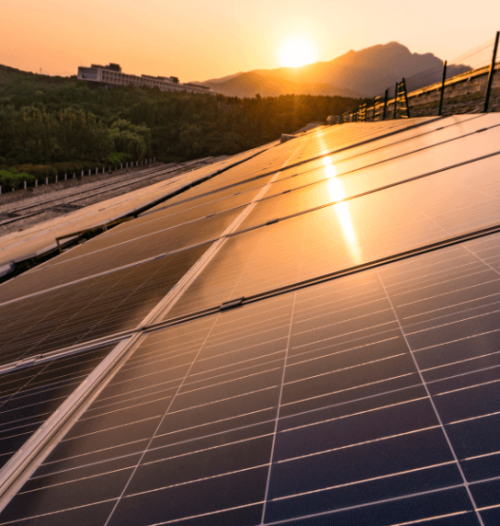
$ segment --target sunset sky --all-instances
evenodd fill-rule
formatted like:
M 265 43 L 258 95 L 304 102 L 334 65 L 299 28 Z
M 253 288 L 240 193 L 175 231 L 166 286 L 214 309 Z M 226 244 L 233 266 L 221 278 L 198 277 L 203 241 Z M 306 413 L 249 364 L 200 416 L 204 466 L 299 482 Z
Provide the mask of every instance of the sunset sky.
M 78 65 L 118 62 L 126 73 L 177 76 L 183 81 L 205 80 L 248 70 L 274 68 L 289 64 L 286 57 L 290 55 L 289 42 L 300 41 L 307 49 L 303 60 L 328 61 L 352 49 L 357 50 L 376 44 L 398 41 L 418 53 L 431 52 L 444 59 L 450 59 L 494 37 L 495 31 L 500 30 L 500 9 L 498 0 L 458 0 L 447 2 L 432 0 L 406 1 L 336 0 L 0 0 L 0 64 L 35 72 L 64 75 L 76 74 Z

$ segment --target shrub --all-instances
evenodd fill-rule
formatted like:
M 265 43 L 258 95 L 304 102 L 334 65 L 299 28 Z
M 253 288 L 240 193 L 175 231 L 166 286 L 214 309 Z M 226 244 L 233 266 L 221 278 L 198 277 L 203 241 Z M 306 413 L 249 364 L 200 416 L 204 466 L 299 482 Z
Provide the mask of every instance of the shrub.
M 41 165 L 27 164 L 16 167 L 18 171 L 23 172 L 30 174 L 35 178 L 39 179 L 40 182 L 44 182 L 45 178 L 48 177 L 50 182 L 55 182 L 55 177 L 58 173 L 56 168 L 54 166 L 46 165 Z
M 83 164 L 76 162 L 62 162 L 60 163 L 56 163 L 52 165 L 57 171 L 59 177 L 64 176 L 64 174 L 68 174 L 68 177 L 74 173 L 80 173 L 83 168 Z
M 114 152 L 106 157 L 106 166 L 111 166 L 116 169 L 116 168 L 120 168 L 121 164 L 125 165 L 126 162 L 132 160 L 132 156 L 124 152 Z
M 6 170 L 0 170 L 0 184 L 5 191 L 15 189 L 21 189 L 24 185 L 24 181 L 27 181 L 28 185 L 34 184 L 35 177 L 27 173 L 19 172 L 15 169 L 8 169 Z

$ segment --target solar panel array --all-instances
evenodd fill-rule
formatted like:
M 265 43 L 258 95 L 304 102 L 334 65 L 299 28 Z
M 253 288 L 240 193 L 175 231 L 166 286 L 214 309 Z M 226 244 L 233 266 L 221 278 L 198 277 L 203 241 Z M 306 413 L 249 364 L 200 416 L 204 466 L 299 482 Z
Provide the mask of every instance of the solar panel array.
M 169 179 L 108 200 L 104 202 L 99 202 L 72 213 L 2 237 L 2 247 L 0 247 L 0 270 L 6 265 L 43 255 L 57 247 L 56 238 L 70 235 L 76 232 L 85 230 L 108 224 L 135 213 L 182 190 L 216 175 L 230 167 L 234 166 L 271 147 L 272 143 L 255 149 L 235 155 L 202 168 L 185 173 Z
M 350 124 L 320 128 L 268 149 L 175 196 L 139 216 L 1 285 L 0 419 L 0 524 L 31 526 L 79 524 L 97 526 L 208 525 L 373 525 L 492 526 L 500 523 L 500 250 L 500 116 L 489 114 Z

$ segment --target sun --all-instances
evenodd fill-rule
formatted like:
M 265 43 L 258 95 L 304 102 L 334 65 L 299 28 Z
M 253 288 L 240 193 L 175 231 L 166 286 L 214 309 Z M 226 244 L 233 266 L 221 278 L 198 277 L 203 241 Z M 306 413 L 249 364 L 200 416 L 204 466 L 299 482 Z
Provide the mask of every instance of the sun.
M 295 38 L 285 42 L 281 47 L 280 52 L 280 62 L 283 66 L 290 67 L 299 67 L 310 63 L 314 61 L 314 50 L 310 43 L 305 40 L 299 38 Z

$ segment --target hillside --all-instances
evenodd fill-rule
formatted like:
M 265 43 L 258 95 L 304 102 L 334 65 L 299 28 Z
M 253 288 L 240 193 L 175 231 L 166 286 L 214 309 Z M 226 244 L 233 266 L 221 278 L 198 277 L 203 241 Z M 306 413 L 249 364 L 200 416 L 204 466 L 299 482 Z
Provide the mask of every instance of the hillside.
M 71 77 L 49 76 L 49 75 L 33 73 L 24 71 L 9 66 L 1 65 L 0 63 L 0 88 L 14 81 L 24 81 L 41 83 L 45 85 L 54 84 L 59 84 L 74 80 L 76 77 Z
M 392 86 L 403 77 L 407 78 L 417 73 L 436 67 L 436 79 L 431 78 L 430 82 L 439 81 L 442 60 L 431 53 L 421 54 L 413 53 L 405 46 L 396 42 L 386 44 L 373 46 L 359 51 L 351 51 L 331 61 L 314 63 L 298 68 L 281 68 L 269 70 L 256 70 L 201 82 L 218 92 L 228 96 L 251 97 L 258 93 L 262 96 L 275 96 L 286 94 L 338 95 L 352 97 L 371 97 L 383 92 L 386 88 Z M 457 74 L 468 69 L 466 66 L 450 66 L 450 74 Z M 420 87 L 414 84 L 413 88 Z
M 257 94 L 263 97 L 273 97 L 286 94 L 294 94 L 298 95 L 307 94 L 333 96 L 339 96 L 355 98 L 363 98 L 363 94 L 353 90 L 336 87 L 326 82 L 304 82 L 299 79 L 288 78 L 277 70 L 265 71 L 267 70 L 257 70 L 232 76 L 227 80 L 223 80 L 217 79 L 206 82 L 205 85 L 209 85 L 213 90 L 226 96 L 253 97 Z M 274 71 L 278 71 L 275 75 Z
M 2 170 L 11 168 L 39 177 L 55 177 L 58 173 L 77 172 L 102 165 L 119 165 L 124 161 L 154 157 L 166 162 L 233 154 L 256 147 L 280 137 L 281 133 L 290 133 L 313 121 L 323 121 L 328 114 L 339 114 L 356 108 L 359 102 L 353 98 L 305 95 L 288 97 L 235 99 L 219 95 L 215 97 L 198 94 L 168 92 L 131 86 L 106 89 L 79 81 L 74 77 L 54 77 L 29 73 L 0 65 L 0 183 L 6 189 L 13 174 L 1 174 Z

